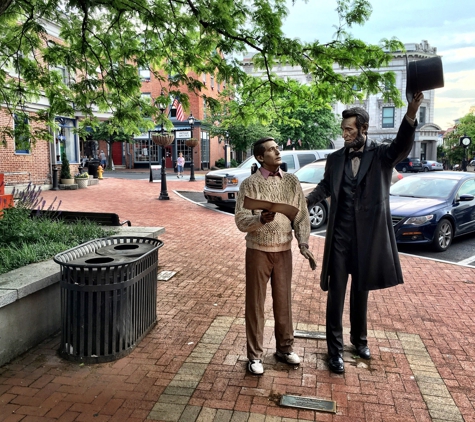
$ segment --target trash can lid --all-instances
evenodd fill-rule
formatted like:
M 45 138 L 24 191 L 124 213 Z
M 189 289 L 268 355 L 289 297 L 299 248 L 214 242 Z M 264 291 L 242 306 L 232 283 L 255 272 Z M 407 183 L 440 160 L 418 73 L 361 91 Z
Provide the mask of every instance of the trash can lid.
M 118 255 L 113 256 L 99 255 L 95 253 L 90 253 L 78 258 L 70 260 L 67 265 L 72 267 L 76 266 L 97 267 L 107 267 L 122 264 L 127 264 L 133 262 L 130 257 Z
M 120 243 L 99 248 L 95 251 L 99 255 L 115 256 L 119 256 L 136 257 L 141 256 L 157 248 L 157 246 L 152 244 L 146 243 Z

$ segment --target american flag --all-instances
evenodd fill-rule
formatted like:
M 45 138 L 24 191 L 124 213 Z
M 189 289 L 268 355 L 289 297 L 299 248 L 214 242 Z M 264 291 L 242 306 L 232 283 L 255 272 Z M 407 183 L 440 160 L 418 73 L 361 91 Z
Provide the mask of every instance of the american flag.
M 183 108 L 181 104 L 178 100 L 179 99 L 174 99 L 173 105 L 172 105 L 175 109 L 176 107 L 176 119 L 179 121 L 183 121 L 185 120 Z

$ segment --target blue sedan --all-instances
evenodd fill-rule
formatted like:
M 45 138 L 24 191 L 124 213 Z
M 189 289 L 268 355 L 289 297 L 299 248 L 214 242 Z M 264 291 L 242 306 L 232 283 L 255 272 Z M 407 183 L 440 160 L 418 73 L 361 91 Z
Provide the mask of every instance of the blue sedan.
M 434 250 L 441 252 L 447 250 L 455 237 L 475 231 L 475 174 L 466 172 L 428 172 L 406 177 L 391 187 L 390 205 L 391 209 L 392 221 L 398 244 L 431 244 Z

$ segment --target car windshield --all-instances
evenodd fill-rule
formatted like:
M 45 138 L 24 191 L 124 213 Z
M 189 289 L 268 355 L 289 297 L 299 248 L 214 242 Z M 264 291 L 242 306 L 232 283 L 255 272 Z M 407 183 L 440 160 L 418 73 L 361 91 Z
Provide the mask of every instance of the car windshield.
M 318 184 L 323 178 L 325 167 L 323 166 L 305 166 L 298 170 L 295 174 L 298 178 L 300 182 Z
M 400 196 L 426 198 L 448 198 L 459 180 L 430 177 L 409 176 L 404 178 L 392 186 L 390 191 L 391 195 Z

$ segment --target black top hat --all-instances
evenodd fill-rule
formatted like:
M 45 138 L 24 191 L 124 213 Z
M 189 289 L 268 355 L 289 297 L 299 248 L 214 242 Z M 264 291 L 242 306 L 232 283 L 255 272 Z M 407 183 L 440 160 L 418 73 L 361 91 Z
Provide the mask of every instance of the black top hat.
M 413 96 L 416 92 L 430 90 L 436 88 L 444 87 L 443 67 L 441 57 L 438 56 L 420 60 L 418 60 L 407 63 L 407 57 L 406 55 L 407 76 L 406 97 L 408 102 L 412 102 Z

